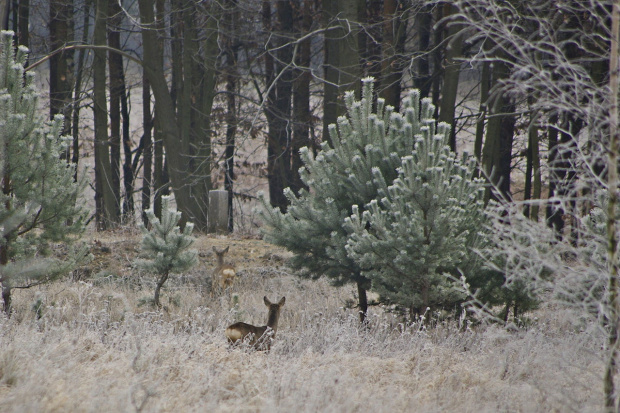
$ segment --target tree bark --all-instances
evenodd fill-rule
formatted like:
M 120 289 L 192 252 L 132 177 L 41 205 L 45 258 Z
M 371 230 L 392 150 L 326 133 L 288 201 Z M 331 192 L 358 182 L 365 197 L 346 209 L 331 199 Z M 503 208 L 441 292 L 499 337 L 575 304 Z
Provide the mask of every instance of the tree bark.
M 488 121 L 485 141 L 483 151 L 483 166 L 486 175 L 497 188 L 502 196 L 507 199 L 511 199 L 510 188 L 510 178 L 512 154 L 512 145 L 514 137 L 515 118 L 513 114 L 515 106 L 499 88 L 491 98 L 489 105 L 491 115 Z M 508 76 L 509 69 L 505 63 L 495 60 L 493 71 L 493 82 L 496 86 L 500 80 Z M 485 195 L 485 202 L 491 198 L 492 193 L 489 188 Z
M 431 51 L 430 43 L 432 28 L 432 12 L 426 7 L 425 7 L 417 13 L 415 17 L 414 30 L 416 30 L 418 39 L 417 50 L 420 54 L 413 62 L 417 67 L 413 74 L 413 83 L 415 88 L 419 90 L 422 98 L 429 97 L 431 91 L 432 81 L 432 77 L 430 73 L 430 64 L 429 59 Z
M 205 232 L 207 228 L 208 197 L 210 165 L 210 137 L 204 130 L 192 129 L 192 117 L 187 112 L 192 108 L 176 108 L 163 71 L 162 63 L 162 52 L 158 43 L 152 2 L 145 0 L 139 0 L 139 7 L 141 18 L 145 68 L 156 102 L 157 124 L 161 129 L 163 144 L 166 151 L 167 167 L 178 208 L 183 214 L 181 225 L 189 221 L 193 222 L 197 230 Z M 197 39 L 194 34 L 195 30 L 189 18 L 198 15 L 192 3 L 184 15 L 185 27 L 184 34 L 187 38 L 183 42 L 185 57 L 183 79 L 186 89 L 194 85 L 191 60 L 196 54 L 195 43 Z M 215 67 L 205 64 L 204 82 L 212 82 L 215 75 Z M 192 90 L 184 90 L 183 105 L 193 100 Z M 199 110 L 212 109 L 202 103 Z M 209 154 L 205 159 L 205 153 Z
M 155 305 L 159 308 L 161 307 L 160 300 L 160 295 L 161 289 L 167 280 L 169 276 L 169 272 L 167 272 L 161 276 L 156 285 L 156 288 L 154 294 L 154 301 Z
M 485 61 L 483 63 L 480 81 L 480 101 L 478 118 L 476 122 L 476 127 L 474 147 L 474 154 L 480 166 L 482 166 L 482 149 L 485 126 L 490 85 L 491 79 L 489 63 Z M 481 175 L 480 167 L 476 171 L 476 177 L 480 177 Z
M 362 282 L 359 281 L 357 282 L 358 296 L 359 313 L 360 321 L 362 324 L 366 321 L 368 308 L 367 290 Z
M 272 122 L 269 126 L 268 143 L 268 167 L 272 167 L 268 170 L 269 186 L 269 192 L 271 205 L 285 212 L 288 202 L 284 194 L 284 189 L 289 187 L 291 178 L 291 143 L 292 139 L 291 114 L 293 75 L 292 65 L 293 61 L 293 45 L 289 44 L 293 34 L 293 18 L 291 2 L 276 2 L 276 19 L 277 47 L 275 63 L 276 82 L 273 88 L 275 92 L 275 99 L 271 108 L 272 114 Z
M 120 106 L 121 98 L 121 92 L 124 87 L 123 64 L 122 56 L 112 51 L 108 51 L 108 58 L 109 82 L 109 119 L 110 137 L 109 141 L 110 149 L 111 177 L 111 184 L 114 196 L 116 215 L 121 216 L 121 110 Z M 121 11 L 115 0 L 108 0 L 107 23 L 108 45 L 113 48 L 120 49 L 120 35 Z
M 50 59 L 49 70 L 50 68 L 49 82 L 50 104 L 50 120 L 57 114 L 63 114 L 67 120 L 71 118 L 71 104 L 72 90 L 74 81 L 73 76 L 73 66 L 74 50 L 65 50 L 60 53 L 54 54 Z M 49 25 L 50 35 L 50 46 L 52 51 L 56 50 L 73 42 L 73 0 L 50 1 L 50 21 Z M 65 122 L 62 134 L 67 135 L 71 133 L 70 122 Z M 71 158 L 66 153 L 67 159 Z
M 77 69 L 75 84 L 73 92 L 73 98 L 71 119 L 72 147 L 72 156 L 71 161 L 74 165 L 78 164 L 80 155 L 79 150 L 79 139 L 80 125 L 79 121 L 80 107 L 79 102 L 81 101 L 82 93 L 82 87 L 84 64 L 86 54 L 86 50 L 78 50 Z M 86 0 L 84 5 L 83 14 L 83 23 L 82 21 L 83 32 L 81 42 L 83 44 L 87 44 L 88 40 L 90 16 L 90 11 L 92 3 L 92 0 Z M 78 168 L 75 169 L 74 179 L 77 183 L 78 177 Z
M 9 12 L 9 7 L 10 5 L 9 0 L 0 0 L 0 28 L 3 30 L 8 30 Z
M 311 60 L 311 39 L 307 38 L 300 42 L 295 64 L 296 65 L 293 88 L 293 144 L 292 151 L 290 187 L 296 195 L 305 186 L 300 177 L 299 170 L 303 165 L 300 156 L 300 149 L 304 147 L 312 148 L 312 143 L 310 139 L 311 118 L 310 97 L 310 86 L 311 74 L 310 70 Z M 299 33 L 300 37 L 309 33 L 312 27 L 312 23 L 314 10 L 314 1 L 309 0 L 305 0 L 303 10 L 295 9 L 298 16 L 297 20 L 301 19 L 301 29 Z
M 98 230 L 105 230 L 118 222 L 113 189 L 110 184 L 111 180 L 111 167 L 109 154 L 107 113 L 106 92 L 106 75 L 105 70 L 106 64 L 105 51 L 96 48 L 94 53 L 93 72 L 93 105 L 95 132 L 95 182 L 96 220 Z M 94 45 L 106 45 L 106 38 L 105 18 L 107 9 L 107 0 L 96 0 L 96 13 L 94 35 Z
M 384 57 L 382 61 L 381 74 L 381 88 L 380 95 L 385 101 L 386 105 L 390 105 L 394 107 L 396 111 L 400 111 L 401 89 L 402 91 L 401 83 L 403 75 L 404 65 L 403 61 L 405 48 L 407 19 L 406 16 L 401 16 L 402 10 L 397 7 L 403 3 L 397 0 L 384 0 L 383 13 L 383 23 L 384 27 L 383 34 L 383 53 Z
M 143 104 L 142 108 L 143 112 L 143 127 L 144 133 L 143 137 L 144 141 L 143 166 L 142 201 L 141 205 L 142 209 L 142 221 L 144 225 L 148 227 L 148 218 L 145 211 L 151 207 L 152 168 L 153 150 L 152 136 L 153 122 L 151 112 L 151 102 L 150 85 L 146 76 L 144 76 L 142 87 L 143 89 L 142 94 Z
M 234 198 L 234 168 L 235 138 L 238 120 L 237 113 L 237 105 L 236 101 L 238 72 L 237 71 L 237 50 L 238 48 L 236 35 L 238 22 L 238 13 L 236 10 L 237 5 L 235 0 L 230 0 L 230 7 L 233 11 L 227 15 L 229 30 L 225 41 L 226 47 L 225 51 L 226 59 L 226 76 L 227 108 L 226 121 L 227 125 L 226 134 L 225 161 L 225 178 L 224 185 L 225 189 L 228 193 L 228 221 L 227 226 L 230 233 L 234 230 L 233 204 Z
M 456 126 L 455 122 L 456 102 L 458 91 L 460 68 L 461 63 L 458 59 L 462 53 L 463 38 L 460 25 L 450 22 L 449 27 L 445 29 L 447 32 L 443 63 L 443 82 L 441 90 L 441 99 L 439 111 L 439 121 L 448 123 L 451 127 L 449 141 L 449 145 L 452 151 L 456 153 Z M 452 15 L 456 12 L 456 7 L 445 3 L 444 8 L 444 17 Z
M 29 47 L 29 41 L 30 5 L 30 0 L 19 0 L 18 7 L 18 21 L 17 28 L 18 26 L 17 35 L 17 43 L 24 46 Z
M 336 123 L 338 117 L 346 113 L 343 99 L 345 91 L 354 91 L 359 98 L 361 85 L 359 81 L 361 77 L 360 56 L 360 49 L 358 43 L 358 26 L 360 19 L 361 0 L 323 0 L 323 13 L 325 21 L 325 25 L 328 29 L 325 34 L 325 70 L 323 122 L 323 140 L 329 142 L 330 138 L 328 131 L 329 125 Z

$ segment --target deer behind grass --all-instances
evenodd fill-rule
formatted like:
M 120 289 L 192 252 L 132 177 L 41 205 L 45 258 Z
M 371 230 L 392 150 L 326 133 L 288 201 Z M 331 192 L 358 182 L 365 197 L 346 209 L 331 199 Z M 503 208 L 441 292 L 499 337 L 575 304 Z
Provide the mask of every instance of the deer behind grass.
M 253 346 L 257 350 L 269 350 L 272 342 L 275 337 L 276 333 L 281 309 L 285 302 L 285 296 L 278 303 L 274 304 L 269 301 L 267 297 L 264 297 L 264 303 L 269 308 L 267 326 L 258 327 L 246 323 L 240 322 L 231 325 L 226 329 L 225 333 L 228 339 L 229 343 L 233 344 L 247 340 L 249 345 Z
M 214 271 L 212 279 L 212 288 L 214 291 L 218 287 L 223 290 L 232 285 L 236 276 L 236 271 L 234 266 L 224 263 L 224 255 L 229 252 L 229 246 L 222 250 L 218 250 L 214 245 L 213 250 L 217 257 L 217 266 Z

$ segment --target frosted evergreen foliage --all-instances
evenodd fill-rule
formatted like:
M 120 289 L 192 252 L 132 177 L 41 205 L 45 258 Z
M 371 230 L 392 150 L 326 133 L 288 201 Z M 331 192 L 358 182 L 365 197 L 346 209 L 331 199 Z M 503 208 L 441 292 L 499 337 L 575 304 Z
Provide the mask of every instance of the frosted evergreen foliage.
M 449 125 L 442 123 L 435 132 L 434 123 L 429 122 L 419 130 L 414 139 L 416 145 L 410 155 L 402 158 L 397 178 L 393 182 L 377 168 L 372 169 L 374 183 L 378 189 L 378 197 L 364 206 L 354 206 L 351 217 L 345 219 L 346 227 L 351 233 L 346 246 L 349 257 L 361 265 L 364 275 L 372 280 L 372 289 L 388 301 L 422 313 L 429 307 L 448 306 L 462 300 L 463 296 L 456 291 L 446 273 L 455 276 L 462 272 L 469 274 L 480 270 L 481 262 L 472 250 L 481 247 L 487 240 L 482 232 L 485 221 L 483 196 L 484 189 L 482 180 L 472 179 L 476 164 L 474 158 L 466 153 L 460 159 L 448 148 Z
M 160 221 L 151 209 L 145 211 L 152 227 L 149 231 L 144 225 L 140 226 L 143 236 L 141 243 L 141 254 L 142 258 L 137 261 L 138 266 L 145 271 L 156 274 L 173 273 L 180 273 L 188 270 L 197 263 L 197 254 L 195 250 L 189 249 L 196 239 L 191 234 L 193 230 L 193 223 L 187 223 L 182 232 L 178 224 L 181 218 L 181 212 L 171 209 L 170 197 L 164 196 L 162 200 L 162 216 Z
M 60 136 L 63 124 L 63 116 L 57 115 L 52 122 L 47 123 L 37 118 L 35 114 L 38 96 L 33 83 L 34 76 L 30 73 L 24 74 L 23 66 L 26 60 L 28 50 L 21 45 L 15 53 L 12 44 L 13 32 L 2 32 L 2 45 L 0 69 L 0 151 L 3 161 L 2 176 L 10 181 L 4 183 L 3 192 L 0 196 L 0 222 L 17 212 L 24 213 L 22 224 L 8 236 L 12 243 L 13 251 L 31 252 L 45 242 L 63 240 L 67 234 L 81 232 L 86 210 L 78 205 L 77 199 L 83 187 L 83 182 L 78 183 L 74 182 L 75 166 L 61 160 L 61 155 L 70 143 L 70 138 Z M 25 232 L 24 236 L 17 237 L 15 232 Z M 23 231 L 36 228 L 44 231 Z
M 63 117 L 59 115 L 50 122 L 45 122 L 36 115 L 38 95 L 34 85 L 34 74 L 23 71 L 29 49 L 21 46 L 15 50 L 13 46 L 13 32 L 3 30 L 0 34 L 0 151 L 2 186 L 0 193 L 0 220 L 3 224 L 1 244 L 12 267 L 24 269 L 14 271 L 5 266 L 0 277 L 4 294 L 6 311 L 10 300 L 10 289 L 18 287 L 24 288 L 50 279 L 62 272 L 49 263 L 42 266 L 25 265 L 25 260 L 42 259 L 50 253 L 50 242 L 74 240 L 71 234 L 81 234 L 84 228 L 84 221 L 87 212 L 79 200 L 85 181 L 74 182 L 75 165 L 66 163 L 61 156 L 69 144 L 71 138 L 60 136 L 63 124 Z M 85 256 L 85 251 L 80 248 L 80 252 L 64 261 L 71 262 Z
M 136 260 L 137 267 L 143 270 L 160 276 L 155 290 L 154 303 L 160 307 L 159 297 L 161 289 L 171 273 L 181 273 L 188 270 L 197 263 L 197 251 L 189 249 L 196 239 L 191 235 L 193 228 L 193 223 L 187 223 L 182 232 L 179 226 L 179 222 L 181 218 L 181 212 L 171 208 L 171 201 L 169 196 L 163 196 L 162 204 L 161 220 L 157 218 L 152 208 L 146 211 L 151 229 L 147 229 L 144 225 L 140 226 L 143 236 L 141 243 L 141 251 L 140 258 Z
M 304 270 L 303 275 L 315 277 L 328 276 L 337 286 L 352 281 L 369 285 L 368 279 L 362 275 L 358 263 L 350 257 L 345 250 L 348 234 L 344 226 L 344 219 L 352 214 L 353 205 L 365 205 L 376 198 L 379 190 L 372 171 L 379 170 L 387 182 L 395 178 L 403 156 L 411 154 L 415 139 L 422 129 L 433 123 L 432 106 L 428 100 L 420 101 L 419 91 L 413 91 L 403 99 L 402 113 L 398 113 L 390 106 L 385 106 L 384 99 L 377 99 L 376 111 L 372 111 L 373 79 L 363 79 L 362 97 L 360 101 L 355 100 L 353 92 L 349 92 L 344 96 L 348 115 L 339 118 L 337 126 L 332 124 L 329 128 L 331 143 L 323 142 L 316 157 L 307 147 L 300 150 L 304 166 L 300 170 L 301 178 L 310 190 L 301 190 L 297 196 L 288 189 L 286 195 L 290 203 L 286 213 L 271 208 L 262 196 L 263 210 L 261 214 L 265 224 L 263 231 L 266 240 L 285 247 L 295 254 L 290 264 L 295 268 Z

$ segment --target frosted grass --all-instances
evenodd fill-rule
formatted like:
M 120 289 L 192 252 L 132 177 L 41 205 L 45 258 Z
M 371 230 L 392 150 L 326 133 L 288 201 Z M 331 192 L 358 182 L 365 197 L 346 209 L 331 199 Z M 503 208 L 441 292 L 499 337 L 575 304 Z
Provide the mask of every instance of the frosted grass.
M 547 307 L 534 314 L 538 319 L 528 330 L 508 331 L 496 326 L 461 328 L 455 321 L 444 321 L 429 329 L 403 325 L 398 318 L 377 308 L 371 309 L 368 328 L 361 328 L 354 310 L 345 307 L 353 292 L 352 288 L 335 289 L 323 282 L 303 281 L 287 273 L 287 269 L 263 265 L 245 266 L 234 289 L 239 298 L 238 312 L 233 311 L 230 293 L 211 299 L 203 270 L 172 279 L 161 302 L 169 308 L 168 313 L 137 306 L 141 298 L 152 295 L 152 278 L 133 276 L 78 283 L 68 280 L 15 294 L 15 315 L 10 319 L 0 318 L 0 412 L 106 411 L 125 412 L 230 412 L 360 412 L 436 412 L 454 410 L 465 412 L 501 412 L 594 411 L 602 409 L 602 335 L 596 326 L 574 327 L 570 315 Z M 225 327 L 237 319 L 263 326 L 266 315 L 263 294 L 274 300 L 286 295 L 277 338 L 270 354 L 229 348 L 223 334 Z M 43 303 L 43 318 L 37 319 L 31 307 L 36 302 Z

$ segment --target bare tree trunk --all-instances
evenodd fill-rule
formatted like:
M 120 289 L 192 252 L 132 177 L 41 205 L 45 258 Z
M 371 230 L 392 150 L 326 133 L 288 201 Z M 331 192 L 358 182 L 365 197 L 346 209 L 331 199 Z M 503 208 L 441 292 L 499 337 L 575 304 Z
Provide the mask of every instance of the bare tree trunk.
M 618 187 L 619 182 L 618 173 L 618 157 L 620 141 L 620 135 L 618 127 L 618 117 L 619 111 L 618 104 L 619 82 L 619 61 L 620 21 L 620 5 L 617 1 L 613 3 L 612 16 L 612 25 L 609 87 L 611 95 L 610 99 L 609 126 L 610 138 L 608 156 L 608 189 L 609 199 L 607 215 L 608 279 L 608 292 L 607 309 L 609 326 L 607 344 L 608 356 L 604 376 L 605 411 L 610 413 L 618 411 L 616 392 L 614 380 L 617 372 L 618 344 L 618 336 L 620 317 L 620 303 L 618 289 L 619 262 L 617 253 L 618 243 L 617 236 L 618 232 L 617 223 Z
M 323 140 L 329 142 L 330 137 L 328 131 L 329 125 L 336 123 L 337 117 L 345 113 L 343 98 L 345 91 L 355 91 L 356 95 L 359 95 L 361 85 L 359 81 L 361 77 L 360 56 L 360 48 L 358 42 L 358 27 L 362 0 L 323 0 L 323 13 L 326 27 L 331 28 L 325 32 L 325 71 L 323 125 Z
M 540 200 L 541 183 L 539 145 L 539 129 L 537 125 L 537 114 L 533 113 L 530 118 L 530 124 L 528 128 L 528 145 L 526 153 L 526 160 L 525 189 L 524 200 Z M 535 202 L 531 204 L 526 203 L 524 206 L 524 215 L 534 221 L 538 221 L 539 207 Z
M 359 315 L 361 324 L 362 322 L 363 324 L 366 320 L 368 308 L 367 290 L 362 282 L 358 281 L 357 283 L 358 295 Z
M 49 94 L 50 92 L 50 118 L 57 114 L 63 114 L 67 120 L 71 118 L 71 102 L 73 83 L 73 66 L 74 50 L 65 50 L 60 53 L 54 54 L 50 59 Z M 50 46 L 53 51 L 73 42 L 73 0 L 50 1 L 50 22 L 49 26 L 50 30 Z M 71 131 L 69 122 L 65 122 L 62 134 L 67 136 Z
M 382 89 L 382 53 L 384 34 L 384 28 L 382 24 L 382 12 L 383 0 L 368 0 L 360 2 L 360 24 L 363 24 L 365 30 L 360 30 L 358 36 L 358 43 L 360 59 L 361 75 L 365 77 L 368 76 L 375 78 L 375 84 L 373 100 L 376 100 L 377 96 Z
M 403 75 L 404 66 L 404 53 L 406 38 L 407 14 L 401 17 L 402 9 L 397 6 L 403 4 L 397 0 L 384 0 L 383 13 L 384 24 L 383 37 L 383 50 L 384 58 L 382 62 L 381 75 L 381 89 L 380 96 L 385 99 L 386 104 L 394 107 L 396 111 L 400 111 L 401 92 L 402 88 L 401 83 Z
M 169 182 L 165 179 L 164 166 L 163 133 L 160 123 L 160 116 L 158 116 L 158 105 L 155 101 L 154 114 L 154 133 L 153 150 L 154 154 L 153 177 L 153 189 L 154 187 L 153 201 L 154 213 L 161 220 L 162 204 L 162 198 Z M 155 24 L 159 33 L 163 33 L 165 26 L 164 20 L 165 12 L 165 0 L 156 0 L 155 6 L 156 12 L 156 20 Z M 159 52 L 155 63 L 163 72 L 163 42 L 159 41 L 157 46 Z M 148 77 L 145 69 L 144 74 Z
M 160 298 L 160 293 L 164 283 L 166 282 L 169 276 L 169 272 L 167 272 L 161 276 L 156 285 L 156 288 L 154 294 L 154 301 L 155 305 L 159 308 L 161 307 Z
M 121 100 L 121 91 L 124 85 L 122 56 L 112 51 L 108 51 L 108 58 L 109 82 L 109 119 L 110 137 L 109 142 L 110 148 L 111 178 L 111 184 L 114 195 L 116 213 L 120 218 L 121 212 L 121 114 L 120 102 Z M 120 34 L 121 12 L 115 0 L 108 0 L 108 14 L 107 25 L 108 45 L 113 48 L 120 49 Z
M 4 30 L 8 30 L 9 12 L 10 0 L 0 0 L 0 29 Z
M 226 77 L 227 107 L 226 124 L 227 122 L 226 136 L 225 159 L 225 189 L 228 193 L 228 232 L 233 232 L 234 228 L 233 210 L 234 192 L 234 169 L 235 137 L 238 123 L 236 98 L 238 73 L 237 70 L 237 37 L 236 33 L 238 22 L 238 13 L 236 10 L 237 5 L 235 0 L 230 0 L 230 8 L 235 11 L 228 13 L 227 17 L 229 33 L 226 38 Z
M 105 91 L 106 85 L 106 75 L 105 70 L 106 64 L 105 51 L 96 49 L 93 65 L 94 74 L 93 81 L 93 105 L 95 132 L 95 193 L 97 230 L 104 230 L 118 222 L 118 218 L 113 190 L 111 186 L 111 167 L 109 155 L 107 111 L 106 95 Z M 96 0 L 96 12 L 94 38 L 94 45 L 106 45 L 106 35 L 105 20 L 107 8 L 107 0 Z
M 77 165 L 79 161 L 79 136 L 80 126 L 79 122 L 80 104 L 82 97 L 82 87 L 84 64 L 86 54 L 86 50 L 78 50 L 77 72 L 75 81 L 72 106 L 71 126 L 73 143 L 72 141 L 72 155 L 71 162 L 75 165 Z M 92 0 L 86 0 L 84 5 L 83 14 L 83 32 L 81 42 L 83 44 L 87 44 L 89 31 L 90 13 L 90 9 L 92 4 Z M 78 168 L 75 169 L 74 179 L 77 183 L 78 177 Z
M 301 189 L 306 187 L 299 176 L 299 170 L 303 165 L 300 156 L 300 149 L 304 147 L 312 147 L 312 143 L 310 139 L 311 115 L 310 102 L 310 86 L 311 74 L 310 70 L 311 58 L 311 39 L 307 38 L 300 43 L 296 61 L 295 80 L 293 86 L 293 139 L 290 186 L 294 193 L 298 194 Z M 296 9 L 296 12 L 302 21 L 300 35 L 303 36 L 309 33 L 311 29 L 314 10 L 314 0 L 305 0 L 303 10 Z
M 291 65 L 293 61 L 293 54 L 292 45 L 288 44 L 293 34 L 293 18 L 291 2 L 276 2 L 276 31 L 279 37 L 277 43 L 279 47 L 276 53 L 276 67 L 277 78 L 275 86 L 276 96 L 273 108 L 274 118 L 269 130 L 269 139 L 268 144 L 272 149 L 268 152 L 273 159 L 269 164 L 273 167 L 269 172 L 269 185 L 271 206 L 279 207 L 282 211 L 286 210 L 288 202 L 284 194 L 284 189 L 289 187 L 291 176 L 291 144 L 292 139 L 291 114 L 293 71 Z
M 18 7 L 18 21 L 17 28 L 18 26 L 17 35 L 17 43 L 20 45 L 24 45 L 29 48 L 29 31 L 30 0 L 19 0 Z
M 432 81 L 432 77 L 430 73 L 430 63 L 429 63 L 432 26 L 432 14 L 429 9 L 425 7 L 416 14 L 413 28 L 417 33 L 418 42 L 417 49 L 420 55 L 414 59 L 414 63 L 417 67 L 413 74 L 413 79 L 414 87 L 420 91 L 421 97 L 428 97 L 430 94 Z
M 491 80 L 489 62 L 483 62 L 483 63 L 480 81 L 480 97 L 479 114 L 476 123 L 476 129 L 474 147 L 474 154 L 480 165 L 482 165 L 482 149 L 487 110 L 487 106 L 488 102 L 490 85 Z M 476 173 L 477 178 L 481 176 L 480 169 L 478 169 Z
M 510 200 L 510 181 L 512 146 L 515 126 L 514 105 L 505 94 L 501 90 L 497 90 L 489 105 L 491 114 L 487 124 L 486 138 L 483 150 L 483 165 L 486 176 L 490 178 L 491 182 L 496 185 L 502 196 Z M 508 75 L 508 68 L 505 62 L 495 61 L 493 71 L 493 82 L 496 86 L 499 81 Z M 484 200 L 488 201 L 491 197 L 491 191 L 487 190 Z
M 197 73 L 196 67 L 191 60 L 195 58 L 203 58 L 202 54 L 197 53 L 197 43 L 200 39 L 196 35 L 195 23 L 192 18 L 200 15 L 196 9 L 197 5 L 193 2 L 182 2 L 185 8 L 182 14 L 183 52 L 182 57 L 183 69 L 183 91 L 177 90 L 179 101 L 176 106 L 163 71 L 162 63 L 162 51 L 157 37 L 160 27 L 156 25 L 152 2 L 145 0 L 139 0 L 140 15 L 143 25 L 142 32 L 145 68 L 156 101 L 156 128 L 160 129 L 166 153 L 167 168 L 178 208 L 183 214 L 181 225 L 185 224 L 188 220 L 194 223 L 198 231 L 207 231 L 208 190 L 210 183 L 210 135 L 203 130 L 194 129 L 195 124 L 201 125 L 205 122 L 191 123 L 197 119 L 190 112 L 195 109 L 202 111 L 209 109 L 202 98 L 194 93 L 200 93 L 203 89 L 193 90 L 199 75 L 204 76 L 204 82 L 212 83 L 215 73 L 215 67 L 210 64 L 203 64 L 204 73 Z M 164 11 L 159 7 L 164 5 L 157 2 L 158 16 Z M 200 103 L 193 107 L 193 99 Z M 214 42 L 213 37 L 209 37 L 208 42 Z
M 144 133 L 143 138 L 144 142 L 143 165 L 142 202 L 141 208 L 142 210 L 142 220 L 145 226 L 148 226 L 148 218 L 145 212 L 147 210 L 151 207 L 152 168 L 153 148 L 152 138 L 153 122 L 151 112 L 151 102 L 150 85 L 146 76 L 144 76 L 142 85 L 143 91 L 142 95 L 143 103 L 142 109 L 143 111 L 143 127 Z
M 458 91 L 460 68 L 461 63 L 458 59 L 462 53 L 463 38 L 460 25 L 452 23 L 446 30 L 447 34 L 445 41 L 447 41 L 445 47 L 443 63 L 443 82 L 441 90 L 441 100 L 439 110 L 439 121 L 448 123 L 451 127 L 449 141 L 449 145 L 452 151 L 456 153 L 456 127 L 455 120 L 456 102 Z M 444 8 L 444 17 L 452 15 L 456 12 L 456 7 L 445 3 Z

